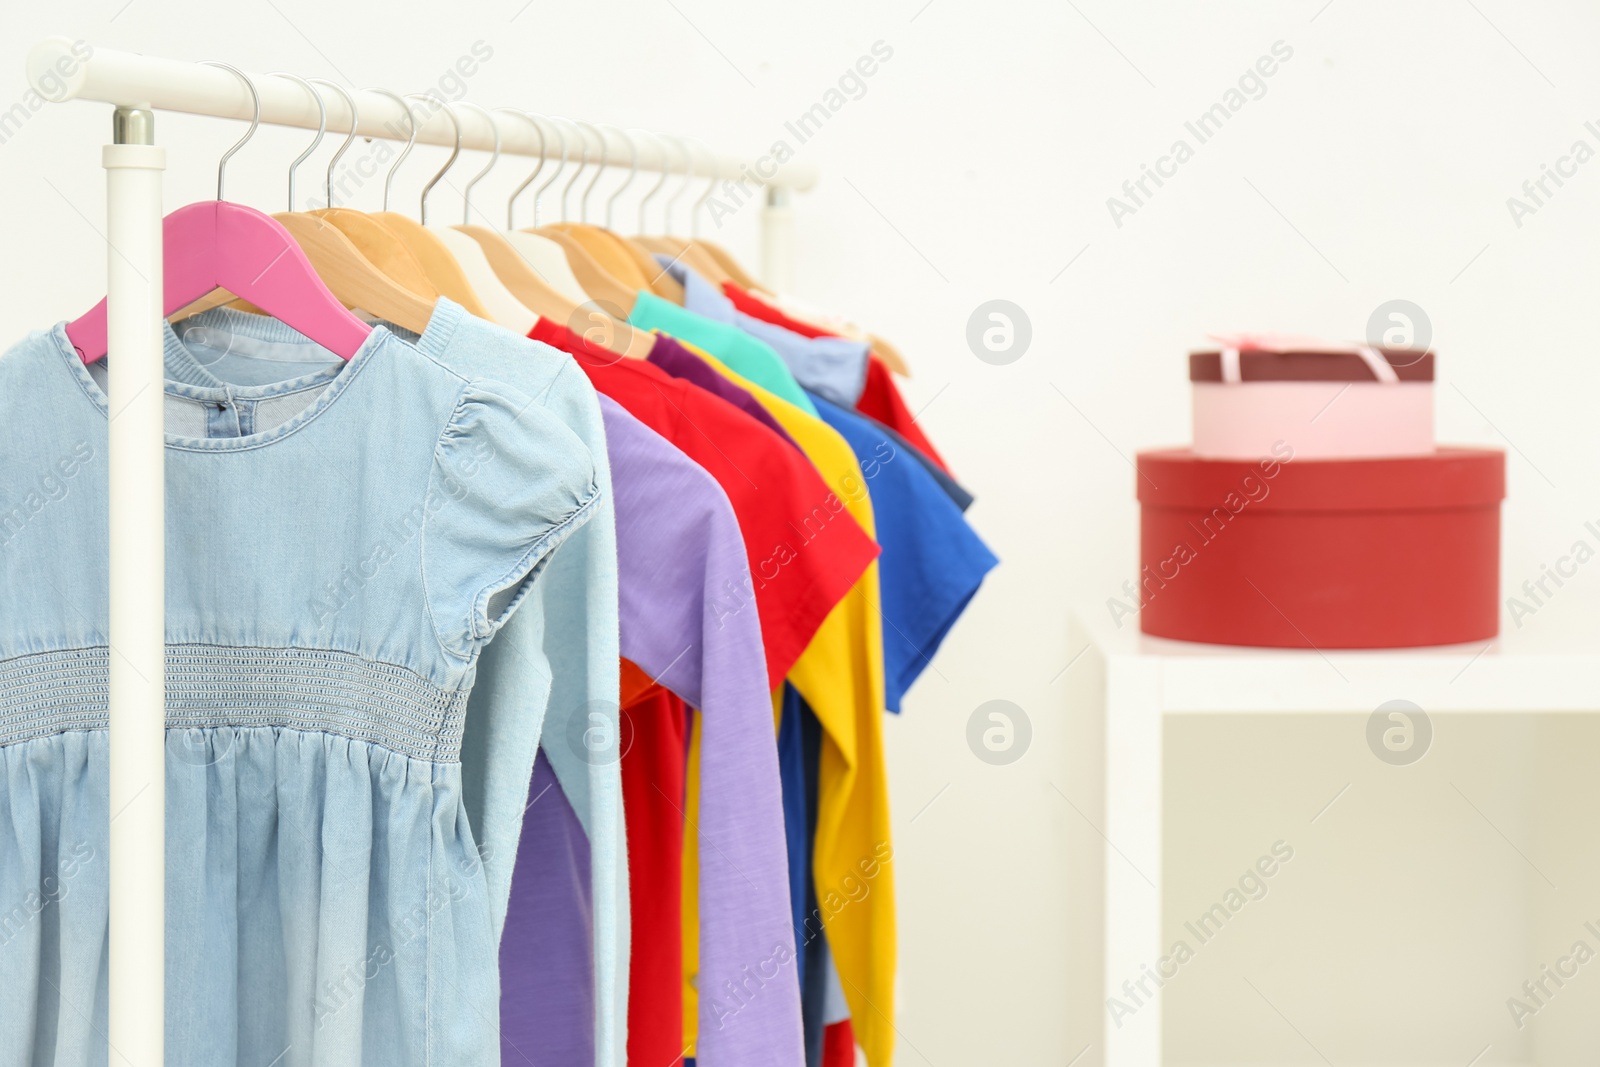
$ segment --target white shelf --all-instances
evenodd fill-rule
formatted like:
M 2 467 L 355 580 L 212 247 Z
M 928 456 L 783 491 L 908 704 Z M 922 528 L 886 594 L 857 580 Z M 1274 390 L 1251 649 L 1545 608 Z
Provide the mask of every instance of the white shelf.
M 1075 614 L 1084 636 L 1111 663 L 1127 666 L 1135 662 L 1159 672 L 1164 713 L 1279 713 L 1368 712 L 1388 699 L 1406 698 L 1431 712 L 1590 712 L 1600 708 L 1600 599 L 1580 597 L 1574 589 L 1487 643 L 1409 649 L 1336 651 L 1255 648 L 1174 641 L 1140 634 L 1136 617 L 1125 616 L 1119 629 L 1103 605 L 1083 604 Z
M 1167 715 L 1346 714 L 1369 716 L 1384 702 L 1403 698 L 1435 714 L 1600 713 L 1600 601 L 1571 587 L 1495 640 L 1474 645 L 1394 650 L 1331 651 L 1268 649 L 1187 643 L 1144 636 L 1131 616 L 1118 628 L 1103 603 L 1083 605 L 1075 613 L 1067 655 L 1075 660 L 1069 678 L 1069 732 L 1081 758 L 1066 794 L 1094 831 L 1079 862 L 1103 888 L 1074 913 L 1095 974 L 1083 978 L 1099 1001 L 1095 1056 L 1085 1058 L 1113 1067 L 1157 1067 L 1164 1062 L 1160 992 L 1116 1027 L 1108 1016 L 1105 1000 L 1162 955 L 1165 723 Z M 1474 1067 L 1508 1067 L 1505 1060 L 1487 1059 Z

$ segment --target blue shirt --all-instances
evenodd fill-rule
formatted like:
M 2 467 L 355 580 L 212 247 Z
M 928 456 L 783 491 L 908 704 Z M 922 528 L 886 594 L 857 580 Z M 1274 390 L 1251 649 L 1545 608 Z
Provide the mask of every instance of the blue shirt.
M 881 554 L 879 563 L 882 594 L 886 706 L 898 713 L 903 695 L 927 665 L 997 559 L 967 523 L 956 504 L 927 470 L 872 421 L 813 395 L 819 416 L 848 442 L 860 464 L 872 502 Z

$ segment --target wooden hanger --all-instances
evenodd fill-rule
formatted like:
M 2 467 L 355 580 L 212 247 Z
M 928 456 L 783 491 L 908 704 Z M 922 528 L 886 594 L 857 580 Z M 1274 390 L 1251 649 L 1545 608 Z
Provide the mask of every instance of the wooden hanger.
M 659 296 L 680 306 L 685 302 L 683 286 L 665 270 L 655 258 L 655 250 L 643 235 L 647 228 L 647 211 L 649 203 L 663 188 L 670 175 L 669 169 L 663 165 L 659 177 L 638 203 L 637 232 L 639 236 L 619 237 L 632 251 L 642 264 L 648 264 L 647 273 L 652 282 L 652 290 Z M 636 161 L 637 157 L 633 132 L 623 131 Z M 660 136 L 648 131 L 640 130 L 635 132 L 647 134 L 659 144 L 663 143 Z M 608 201 L 607 214 L 609 224 L 611 205 Z
M 702 237 L 692 237 L 693 242 L 701 248 L 722 267 L 732 279 L 734 283 L 747 290 L 760 287 L 760 282 L 742 267 L 734 257 L 720 246 Z M 691 225 L 693 228 L 693 215 Z
M 329 207 L 310 212 L 341 231 L 372 264 L 397 284 L 430 303 L 436 302 L 441 294 L 408 246 L 388 227 L 368 213 L 348 208 L 332 206 L 331 177 L 332 161 L 330 167 Z M 368 91 L 388 96 L 405 109 L 411 124 L 408 142 L 384 178 L 383 209 L 387 210 L 394 171 L 414 145 L 416 134 L 415 121 L 404 99 L 392 91 L 379 87 L 371 87 Z M 334 158 L 335 163 L 351 142 L 348 138 Z
M 603 168 L 609 147 L 602 132 L 602 126 L 615 130 L 623 139 L 629 148 L 629 170 L 623 181 L 606 199 L 603 225 L 589 225 L 587 201 L 599 178 L 599 170 L 586 188 L 579 204 L 579 223 L 565 222 L 556 224 L 581 245 L 612 275 L 635 290 L 647 290 L 662 298 L 679 304 L 683 302 L 682 286 L 662 270 L 649 251 L 616 233 L 613 224 L 616 201 L 632 183 L 638 172 L 637 144 L 629 132 L 613 124 L 580 123 L 596 132 L 602 143 L 601 167 Z
M 715 263 L 729 280 L 746 289 L 758 286 L 760 282 L 749 272 L 744 270 L 734 257 L 720 246 L 699 236 L 698 223 L 700 212 L 717 186 L 717 176 L 712 173 L 702 194 L 690 207 L 689 242 L 703 253 L 707 260 Z
M 508 197 L 506 227 L 500 235 L 529 265 L 536 274 L 567 299 L 580 304 L 589 300 L 590 296 L 574 273 L 563 247 L 541 234 L 516 230 L 514 223 L 514 205 L 517 198 L 545 168 L 547 143 L 543 126 L 536 116 L 521 109 L 502 107 L 494 110 L 520 117 L 531 125 L 539 138 L 539 157 L 535 168 Z M 553 176 L 535 192 L 535 213 L 537 217 L 539 197 L 557 176 Z M 557 134 L 561 141 L 561 161 L 564 169 L 566 148 L 564 135 L 557 126 Z
M 491 320 L 517 333 L 527 334 L 540 316 L 505 285 L 482 249 L 471 237 L 447 225 L 427 223 L 427 200 L 430 193 L 459 157 L 462 145 L 461 127 L 452 102 L 445 102 L 441 105 L 456 131 L 453 152 L 441 168 L 423 188 L 419 208 L 422 225 L 448 249 L 491 314 Z M 499 154 L 499 128 L 495 127 L 495 152 L 488 166 L 492 167 Z M 471 180 L 474 184 L 489 167 Z
M 631 313 L 636 302 L 638 289 L 622 282 L 603 266 L 575 236 L 555 226 L 548 226 L 532 232 L 550 241 L 561 248 L 574 275 L 590 297 L 617 309 L 625 316 Z
M 569 235 L 592 256 L 600 266 L 621 283 L 635 290 L 649 288 L 648 273 L 640 268 L 637 261 L 620 250 L 615 243 L 608 239 L 604 229 L 589 224 L 588 200 L 595 189 L 607 165 L 610 145 L 600 125 L 570 119 L 576 128 L 593 132 L 600 143 L 600 154 L 595 174 L 579 198 L 577 223 L 565 215 L 565 189 L 563 196 L 563 220 L 555 224 L 556 228 Z M 623 183 L 606 201 L 607 228 L 617 198 L 631 181 L 637 169 L 637 151 L 632 140 L 619 127 L 611 126 L 622 134 L 630 149 L 629 172 Z M 587 159 L 587 142 L 585 138 L 579 169 L 580 174 Z
M 622 318 L 631 313 L 639 290 L 649 286 L 640 279 L 627 277 L 633 262 L 614 257 L 609 261 L 602 260 L 590 244 L 586 233 L 582 238 L 572 232 L 568 224 L 559 223 L 526 231 L 542 237 L 561 249 L 574 275 L 591 298 L 600 302 Z M 601 140 L 602 148 L 595 176 L 585 191 L 581 202 L 586 213 L 587 199 L 607 162 L 605 139 L 592 124 L 569 119 L 555 119 L 556 129 L 561 141 L 561 166 L 539 192 L 549 187 L 565 167 L 567 157 L 565 136 L 558 123 L 566 122 L 579 132 L 581 147 L 578 166 L 561 192 L 561 215 L 566 218 L 568 194 L 587 165 L 587 142 L 582 139 L 582 126 L 594 129 Z
M 285 212 L 274 216 L 294 238 L 331 291 L 348 307 L 357 308 L 419 334 L 426 330 L 435 303 L 396 283 L 365 257 L 342 231 L 327 221 L 309 214 Z
M 686 138 L 668 136 L 665 140 L 674 141 L 683 153 L 685 166 L 683 183 L 668 200 L 664 208 L 663 235 L 649 242 L 655 250 L 680 261 L 720 288 L 723 282 L 732 280 L 731 274 L 714 258 L 691 239 L 671 236 L 673 208 L 676 202 L 690 186 L 693 180 L 694 159 Z M 694 225 L 693 213 L 710 194 L 712 186 L 708 184 L 705 194 L 690 207 L 691 231 Z
M 607 232 L 607 236 L 618 242 L 622 247 L 639 265 L 646 274 L 650 289 L 660 298 L 682 306 L 685 298 L 683 285 L 662 268 L 651 251 L 625 235 Z
M 867 338 L 872 347 L 872 351 L 881 358 L 890 369 L 903 377 L 909 378 L 912 376 L 908 363 L 896 348 L 880 336 L 868 333 Z
M 494 133 L 494 149 L 488 164 L 468 181 L 463 191 L 463 223 L 452 227 L 435 226 L 429 228 L 451 247 L 502 324 L 526 334 L 540 317 L 564 321 L 576 311 L 576 305 L 550 287 L 500 235 L 488 227 L 471 224 L 471 191 L 498 161 L 500 154 L 500 134 L 492 114 L 477 105 L 463 102 L 461 106 L 472 107 L 483 113 Z M 457 155 L 460 142 L 460 128 L 451 103 L 444 106 L 457 128 Z M 428 190 L 443 176 L 457 156 L 453 155 L 429 185 Z
M 454 243 L 455 239 L 476 242 L 476 252 L 495 274 L 496 283 L 536 315 L 573 328 L 589 321 L 596 314 L 611 320 L 613 308 L 595 303 L 606 298 L 589 289 L 590 300 L 578 304 L 555 290 L 535 272 L 503 235 L 490 227 L 471 223 L 471 190 L 494 166 L 500 155 L 500 135 L 493 113 L 474 104 L 462 103 L 481 111 L 494 133 L 494 149 L 489 163 L 468 181 L 463 190 L 463 223 L 440 235 Z M 647 356 L 654 343 L 653 338 L 628 326 L 624 320 L 633 303 L 633 290 L 620 290 L 614 294 L 616 301 L 625 301 L 626 308 L 615 322 L 618 347 L 624 355 Z
M 758 280 L 742 268 L 735 258 L 724 249 L 712 242 L 699 237 L 696 233 L 699 209 L 711 194 L 712 186 L 708 186 L 706 191 L 691 209 L 691 241 L 708 258 L 716 261 L 733 283 L 749 291 L 756 291 L 762 288 Z M 912 375 L 908 363 L 896 347 L 880 336 L 863 333 L 863 339 L 870 344 L 873 352 L 894 372 L 908 378 Z
M 629 325 L 626 317 L 636 299 L 634 291 L 623 290 L 610 297 L 593 292 L 580 304 L 553 290 L 520 256 L 502 234 L 486 227 L 464 224 L 454 228 L 475 239 L 506 286 L 539 315 L 581 333 L 602 326 L 609 340 L 601 345 L 631 358 L 647 359 L 654 345 L 652 334 Z
M 637 239 L 653 252 L 665 255 L 682 263 L 718 287 L 724 282 L 733 280 L 726 270 L 700 247 L 688 239 L 662 236 Z
M 598 171 L 580 201 L 580 223 L 565 222 L 556 224 L 586 250 L 611 275 L 636 290 L 649 290 L 657 296 L 681 305 L 684 299 L 682 286 L 661 268 L 649 251 L 617 234 L 612 227 L 616 200 L 632 183 L 638 171 L 637 145 L 630 133 L 612 124 L 604 124 L 622 136 L 630 151 L 629 171 L 625 179 L 606 200 L 604 226 L 588 225 L 587 200 L 599 177 Z M 603 168 L 607 146 L 598 124 L 583 123 L 601 136 L 603 148 L 601 162 Z
M 412 254 L 437 290 L 475 316 L 492 321 L 493 317 L 478 295 L 457 259 L 439 237 L 408 217 L 397 212 L 383 211 L 372 215 L 396 236 Z
M 379 270 L 397 284 L 424 300 L 436 300 L 440 294 L 414 254 L 388 227 L 368 213 L 350 208 L 338 207 L 313 210 L 307 214 L 320 219 L 337 229 Z
M 351 125 L 349 133 L 328 164 L 325 181 L 326 196 L 331 205 L 334 169 L 355 139 L 359 120 L 353 96 L 341 86 L 327 79 L 304 79 L 292 74 L 279 74 L 303 83 L 317 100 L 320 126 L 316 140 L 289 166 L 289 211 L 275 216 L 299 243 L 332 291 L 344 302 L 419 334 L 425 330 L 438 294 L 432 291 L 431 300 L 401 285 L 369 259 L 338 227 L 312 214 L 293 211 L 296 167 L 320 144 L 326 125 L 326 109 L 312 82 L 327 85 L 343 97 L 350 111 Z
M 547 233 L 557 231 L 570 237 L 604 270 L 616 281 L 635 290 L 649 288 L 648 276 L 636 259 L 629 255 L 599 227 L 580 222 L 562 222 L 543 228 L 540 232 Z
M 491 321 L 495 320 L 456 256 L 440 237 L 419 223 L 400 213 L 388 210 L 390 187 L 394 174 L 414 146 L 417 130 L 416 120 L 409 101 L 414 97 L 422 98 L 422 94 L 404 97 L 386 93 L 401 103 L 408 116 L 411 127 L 410 140 L 391 166 L 385 182 L 384 209 L 369 216 L 397 239 L 417 262 L 432 285 L 439 293 L 457 303 L 474 316 Z

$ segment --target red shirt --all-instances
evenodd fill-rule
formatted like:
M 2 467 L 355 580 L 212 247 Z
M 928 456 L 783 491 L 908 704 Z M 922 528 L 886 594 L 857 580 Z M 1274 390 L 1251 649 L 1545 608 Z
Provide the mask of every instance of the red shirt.
M 631 743 L 620 759 L 630 881 L 630 957 L 627 1062 L 674 1067 L 682 1062 L 683 1036 L 681 893 L 684 824 L 685 756 L 690 720 L 688 711 L 679 697 L 658 688 L 622 711 L 631 723 Z
M 740 526 L 749 559 L 752 589 L 728 589 L 721 610 L 733 612 L 746 608 L 752 598 L 759 615 L 771 687 L 778 687 L 830 611 L 850 590 L 880 550 L 855 521 L 839 522 L 847 515 L 827 505 L 833 493 L 809 461 L 760 422 L 718 397 L 645 363 L 592 346 L 563 326 L 540 319 L 528 336 L 571 353 L 596 387 L 707 470 L 727 494 Z
M 864 392 L 855 407 L 858 412 L 894 429 L 946 473 L 950 473 L 947 465 L 918 425 L 886 366 L 878 356 L 869 356 Z M 739 311 L 766 322 L 783 327 L 799 335 L 810 338 L 836 336 L 823 329 L 793 318 L 731 282 L 723 282 L 723 291 Z
M 854 1067 L 856 1060 L 853 1028 L 851 1022 L 848 1018 L 839 1022 L 826 1025 L 824 1033 L 824 1043 L 821 1067 Z

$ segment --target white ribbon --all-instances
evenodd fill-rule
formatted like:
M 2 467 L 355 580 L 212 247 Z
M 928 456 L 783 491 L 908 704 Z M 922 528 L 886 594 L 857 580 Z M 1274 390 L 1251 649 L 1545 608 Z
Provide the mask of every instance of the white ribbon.
M 1230 347 L 1222 350 L 1220 354 L 1222 380 L 1226 383 L 1238 383 L 1242 381 L 1241 362 L 1241 354 L 1238 348 Z
M 1380 351 L 1368 345 L 1360 345 L 1355 348 L 1357 353 L 1365 361 L 1372 372 L 1376 381 L 1384 383 L 1397 383 L 1399 379 L 1397 373 Z
M 1220 354 L 1221 380 L 1226 383 L 1242 382 L 1241 351 L 1252 351 L 1282 353 L 1298 351 L 1339 354 L 1354 354 L 1360 357 L 1371 372 L 1375 381 L 1388 384 L 1398 383 L 1400 379 L 1392 366 L 1379 350 L 1369 345 L 1341 345 L 1285 335 L 1209 335 L 1224 344 Z

